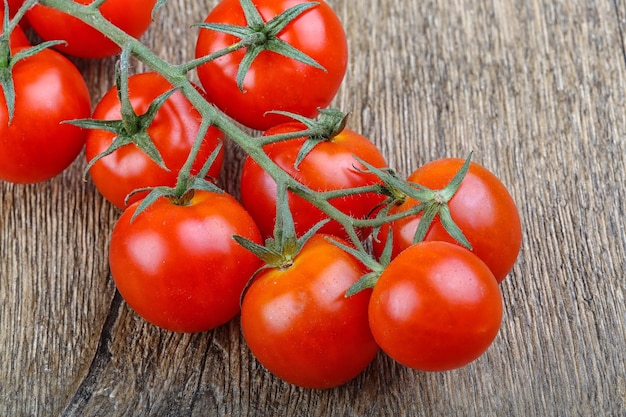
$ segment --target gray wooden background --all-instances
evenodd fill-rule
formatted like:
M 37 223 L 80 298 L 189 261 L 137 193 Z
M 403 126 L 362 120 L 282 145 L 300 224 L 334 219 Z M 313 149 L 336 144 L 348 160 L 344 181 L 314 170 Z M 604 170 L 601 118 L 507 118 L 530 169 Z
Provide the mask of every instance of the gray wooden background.
M 172 334 L 145 323 L 116 295 L 107 266 L 107 241 L 118 212 L 98 195 L 92 183 L 82 179 L 83 158 L 59 177 L 30 187 L 0 183 L 0 414 L 4 416 L 495 416 L 626 416 L 625 188 L 626 124 L 625 0 L 378 0 L 358 1 L 334 0 L 330 2 L 345 24 L 351 53 L 348 74 L 334 105 L 353 114 L 348 126 L 367 135 L 383 149 L 390 165 L 404 175 L 433 158 L 474 154 L 474 159 L 491 169 L 508 185 L 520 208 L 525 238 L 517 265 L 501 287 L 506 305 L 501 333 L 485 355 L 465 368 L 444 373 L 423 373 L 402 368 L 381 354 L 361 376 L 344 387 L 324 391 L 312 391 L 293 387 L 268 374 L 253 358 L 243 342 L 237 320 L 217 330 L 195 335 Z M 217 0 L 170 0 L 144 39 L 157 53 L 176 63 L 192 57 L 197 30 L 189 26 L 202 20 Z M 75 61 L 91 83 L 94 101 L 113 84 L 114 58 L 95 62 Z M 236 192 L 241 155 L 231 145 L 223 180 L 228 190 Z

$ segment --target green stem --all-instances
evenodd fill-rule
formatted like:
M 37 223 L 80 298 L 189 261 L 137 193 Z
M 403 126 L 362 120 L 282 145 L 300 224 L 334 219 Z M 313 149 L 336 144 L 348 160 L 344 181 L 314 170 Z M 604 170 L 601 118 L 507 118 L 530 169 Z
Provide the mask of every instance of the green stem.
M 284 184 L 293 192 L 316 206 L 327 215 L 341 224 L 346 230 L 357 249 L 366 252 L 355 231 L 355 227 L 372 227 L 393 219 L 397 219 L 410 215 L 411 211 L 378 219 L 356 219 L 342 212 L 329 203 L 328 199 L 351 195 L 362 190 L 349 190 L 326 192 L 316 192 L 298 182 L 271 160 L 263 150 L 263 145 L 281 140 L 305 136 L 309 133 L 318 133 L 313 130 L 256 138 L 246 133 L 220 111 L 207 101 L 188 79 L 186 75 L 191 69 L 225 54 L 246 46 L 247 41 L 243 40 L 234 44 L 230 47 L 207 56 L 181 65 L 174 65 L 160 58 L 142 43 L 118 28 L 105 19 L 97 8 L 77 3 L 72 0 L 40 0 L 39 3 L 72 15 L 99 31 L 121 47 L 130 50 L 134 57 L 159 73 L 184 95 L 200 113 L 203 119 L 203 128 L 213 124 L 262 167 L 279 185 Z M 181 173 L 181 178 L 190 178 L 189 172 L 204 138 L 199 134 Z M 380 187 L 368 187 L 365 191 L 380 192 Z

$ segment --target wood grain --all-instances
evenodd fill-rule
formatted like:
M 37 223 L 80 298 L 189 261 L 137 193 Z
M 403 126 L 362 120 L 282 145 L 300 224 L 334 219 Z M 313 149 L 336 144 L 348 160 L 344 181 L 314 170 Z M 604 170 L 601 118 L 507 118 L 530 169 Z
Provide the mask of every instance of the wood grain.
M 361 376 L 341 388 L 316 392 L 289 386 L 263 370 L 244 345 L 237 320 L 214 331 L 193 335 L 180 335 L 159 330 L 138 318 L 115 292 L 107 266 L 107 241 L 118 212 L 99 196 L 92 183 L 82 179 L 83 158 L 58 178 L 28 187 L 0 182 L 0 415 L 13 416 L 410 416 L 423 415 L 478 416 L 523 415 L 549 416 L 626 415 L 626 262 L 626 171 L 626 59 L 624 39 L 626 2 L 617 0 L 490 0 L 371 0 L 365 3 L 334 0 L 330 2 L 345 24 L 351 54 L 347 76 L 334 105 L 351 113 L 350 127 L 367 135 L 383 149 L 390 165 L 404 175 L 430 159 L 474 153 L 474 159 L 490 168 L 508 185 L 519 206 L 524 225 L 524 241 L 519 261 L 501 287 L 506 305 L 502 331 L 484 357 L 464 368 L 446 373 L 425 373 L 405 369 L 381 354 Z M 192 58 L 196 30 L 189 25 L 201 21 L 216 1 L 170 0 L 143 39 L 160 55 L 175 63 Z M 113 84 L 114 58 L 98 61 L 75 61 L 90 83 L 94 101 Z M 242 155 L 231 145 L 228 156 L 232 162 L 221 178 L 227 190 L 237 193 L 237 175 Z

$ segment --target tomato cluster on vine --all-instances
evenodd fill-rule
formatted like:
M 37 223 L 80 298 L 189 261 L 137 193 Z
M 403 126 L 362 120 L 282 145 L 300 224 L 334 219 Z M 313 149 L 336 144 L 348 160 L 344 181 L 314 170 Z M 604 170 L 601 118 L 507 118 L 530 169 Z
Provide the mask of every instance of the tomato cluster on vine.
M 285 0 L 220 0 L 198 26 L 194 60 L 179 66 L 161 62 L 150 52 L 133 47 L 163 2 L 144 0 L 135 2 L 78 0 L 27 0 L 23 7 L 10 9 L 13 20 L 5 19 L 0 45 L 7 62 L 0 105 L 0 180 L 22 183 L 45 181 L 61 173 L 85 148 L 86 170 L 101 195 L 122 212 L 112 231 L 109 250 L 110 273 L 120 294 L 135 312 L 154 325 L 173 332 L 203 332 L 219 327 L 240 315 L 242 334 L 253 355 L 271 372 L 290 383 L 309 388 L 330 388 L 350 381 L 367 368 L 381 350 L 403 365 L 423 371 L 444 371 L 467 365 L 485 352 L 499 333 L 504 306 L 499 285 L 512 270 L 521 246 L 521 224 L 517 208 L 505 185 L 489 170 L 469 159 L 445 158 L 426 163 L 405 179 L 396 174 L 374 142 L 346 126 L 347 118 L 341 111 L 327 108 L 337 94 L 348 67 L 347 39 L 339 18 L 325 1 Z M 64 55 L 91 59 L 120 54 L 114 85 L 92 108 L 85 79 Z M 242 168 L 238 198 L 218 188 L 226 140 L 233 140 L 247 155 Z M 130 75 L 130 59 L 157 62 L 152 71 Z M 30 27 L 44 42 L 31 48 L 21 27 Z M 183 75 L 195 69 L 201 85 L 191 84 Z M 83 22 L 92 17 L 93 28 Z

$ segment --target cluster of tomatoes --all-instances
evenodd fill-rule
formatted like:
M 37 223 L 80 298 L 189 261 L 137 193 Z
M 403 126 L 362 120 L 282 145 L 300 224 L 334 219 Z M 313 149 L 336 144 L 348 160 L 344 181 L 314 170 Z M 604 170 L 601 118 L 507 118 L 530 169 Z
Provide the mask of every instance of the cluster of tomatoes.
M 324 110 L 334 98 L 346 73 L 348 50 L 343 26 L 331 7 L 322 0 L 314 3 L 292 0 L 220 0 L 200 26 L 196 42 L 196 60 L 202 60 L 196 69 L 201 85 L 194 87 L 227 118 L 264 135 L 249 138 L 263 144 L 261 156 L 248 156 L 241 171 L 240 198 L 224 193 L 211 183 L 226 162 L 220 145 L 227 139 L 217 123 L 203 131 L 203 113 L 157 71 L 130 75 L 121 70 L 115 85 L 91 108 L 87 86 L 80 73 L 62 54 L 94 59 L 121 51 L 98 31 L 53 8 L 37 5 L 27 10 L 26 21 L 43 40 L 63 39 L 66 43 L 37 51 L 11 65 L 15 97 L 12 112 L 5 92 L 0 103 L 0 179 L 18 183 L 41 182 L 63 171 L 84 148 L 90 176 L 100 193 L 122 211 L 112 233 L 109 251 L 110 269 L 117 288 L 129 306 L 150 323 L 176 332 L 201 332 L 220 326 L 240 314 L 243 335 L 252 353 L 271 372 L 290 383 L 309 388 L 327 388 L 345 383 L 364 371 L 381 349 L 400 363 L 419 370 L 442 371 L 466 365 L 484 353 L 498 333 L 502 318 L 500 283 L 511 270 L 521 246 L 521 227 L 517 209 L 505 186 L 486 168 L 463 159 L 447 158 L 425 164 L 404 180 L 395 176 L 377 147 L 368 139 L 334 119 L 331 128 L 311 118 L 332 119 L 333 112 Z M 156 0 L 106 1 L 100 7 L 101 15 L 135 38 L 148 27 Z M 17 26 L 11 35 L 10 60 L 30 47 Z M 275 169 L 290 176 L 299 186 L 278 181 Z M 347 227 L 338 217 L 349 216 L 357 227 Z M 154 194 L 156 189 L 180 191 L 184 192 Z M 301 131 L 314 131 L 318 134 L 299 137 Z

